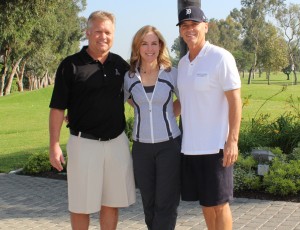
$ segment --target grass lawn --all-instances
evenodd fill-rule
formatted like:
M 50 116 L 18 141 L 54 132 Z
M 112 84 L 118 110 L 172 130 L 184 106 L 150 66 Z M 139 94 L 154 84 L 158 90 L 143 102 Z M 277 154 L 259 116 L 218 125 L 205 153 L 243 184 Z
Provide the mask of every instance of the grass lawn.
M 48 116 L 49 110 L 48 105 L 52 90 L 52 87 L 44 89 L 30 92 L 16 93 L 0 98 L 0 106 L 1 110 L 0 117 L 0 172 L 7 172 L 13 169 L 22 167 L 29 155 L 36 152 L 44 151 L 47 149 L 48 141 Z M 62 133 L 62 143 L 66 143 L 67 131 L 65 128 Z
M 294 112 L 290 105 L 287 101 L 292 96 L 295 100 L 300 97 L 300 83 L 297 85 L 292 85 L 293 80 L 287 81 L 281 79 L 286 79 L 284 74 L 279 74 L 272 76 L 273 80 L 269 86 L 265 77 L 257 78 L 253 79 L 250 85 L 247 84 L 248 79 L 246 78 L 242 79 L 242 98 L 244 103 L 246 102 L 246 98 L 250 97 L 249 102 L 244 105 L 243 110 L 243 123 L 249 122 L 257 113 L 256 118 L 260 113 L 269 114 L 271 118 L 275 118 L 284 113 L 285 112 Z
M 8 172 L 15 169 L 22 168 L 28 157 L 34 153 L 48 151 L 48 144 L 49 140 L 48 129 L 49 103 L 53 87 L 50 87 L 36 91 L 19 93 L 15 93 L 0 98 L 0 172 Z M 283 89 L 281 85 L 287 83 L 283 74 L 277 74 L 272 77 L 271 85 L 267 85 L 267 82 L 264 76 L 260 78 L 253 79 L 251 85 L 247 85 L 247 81 L 246 77 L 243 79 L 242 94 L 243 101 L 251 95 L 249 102 L 243 109 L 243 123 L 249 122 L 258 110 L 258 114 L 263 113 L 268 113 L 274 118 L 287 111 L 292 111 L 289 105 L 286 101 L 292 94 L 294 98 L 300 97 L 300 85 L 289 85 L 285 91 L 275 96 L 265 103 L 265 100 Z M 64 125 L 61 135 L 61 143 L 64 152 L 68 136 L 68 130 Z M 126 104 L 126 117 L 132 116 L 134 110 Z M 260 110 L 259 109 L 264 102 L 265 104 Z

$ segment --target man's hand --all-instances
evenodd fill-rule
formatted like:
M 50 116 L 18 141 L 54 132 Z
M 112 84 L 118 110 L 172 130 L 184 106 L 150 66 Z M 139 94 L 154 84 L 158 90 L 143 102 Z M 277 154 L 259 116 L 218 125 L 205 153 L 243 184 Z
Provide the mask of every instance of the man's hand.
M 60 149 L 59 140 L 61 127 L 64 120 L 64 110 L 55 109 L 51 108 L 50 110 L 49 123 L 49 132 L 50 140 L 49 157 L 51 165 L 59 171 L 63 170 L 62 162 L 63 164 L 65 163 L 61 148 Z
M 238 156 L 238 140 L 240 128 L 242 110 L 242 106 L 240 94 L 240 89 L 233 89 L 235 90 L 230 90 L 225 92 L 225 95 L 227 99 L 229 107 L 229 130 L 228 137 L 226 143 L 224 147 L 224 151 L 223 166 L 226 167 L 233 165 L 237 160 Z
M 223 165 L 224 167 L 228 167 L 232 165 L 237 161 L 238 157 L 238 148 L 237 144 L 233 143 L 227 142 L 224 147 L 223 154 L 224 154 L 223 159 Z
M 62 163 L 63 164 L 65 164 L 64 155 L 63 157 L 62 151 L 59 145 L 58 145 L 53 148 L 50 148 L 49 158 L 50 160 L 51 165 L 59 171 L 62 171 L 63 169 Z

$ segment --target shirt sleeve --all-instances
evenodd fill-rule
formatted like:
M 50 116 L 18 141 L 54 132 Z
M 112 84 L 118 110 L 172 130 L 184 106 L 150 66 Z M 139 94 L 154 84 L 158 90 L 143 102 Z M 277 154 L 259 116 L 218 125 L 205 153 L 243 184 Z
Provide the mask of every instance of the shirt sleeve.
M 131 95 L 129 91 L 129 72 L 126 72 L 124 79 L 124 103 L 129 99 Z
M 49 107 L 63 110 L 67 109 L 69 102 L 69 98 L 72 79 L 74 75 L 74 69 L 72 64 L 66 60 L 64 60 L 59 66 L 56 73 L 55 81 L 51 99 Z
M 241 81 L 240 77 L 236 64 L 236 62 L 233 56 L 230 52 L 226 51 L 224 51 L 223 57 L 221 61 L 220 66 L 219 73 L 223 73 L 224 74 L 220 74 L 220 81 L 222 85 L 223 90 L 226 91 L 241 88 Z

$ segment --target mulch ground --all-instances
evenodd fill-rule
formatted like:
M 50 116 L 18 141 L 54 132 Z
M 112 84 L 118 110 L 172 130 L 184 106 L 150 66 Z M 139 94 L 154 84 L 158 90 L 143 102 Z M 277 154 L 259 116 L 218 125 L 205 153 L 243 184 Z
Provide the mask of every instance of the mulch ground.
M 241 198 L 257 199 L 264 200 L 282 201 L 291 202 L 295 202 L 300 203 L 300 194 L 283 196 L 274 195 L 261 191 L 243 191 L 239 192 L 234 192 L 234 197 Z

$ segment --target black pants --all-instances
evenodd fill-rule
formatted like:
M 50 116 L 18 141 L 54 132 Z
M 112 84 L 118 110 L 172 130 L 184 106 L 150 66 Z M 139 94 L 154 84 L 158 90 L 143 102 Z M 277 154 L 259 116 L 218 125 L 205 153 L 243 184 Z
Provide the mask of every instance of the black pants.
M 145 221 L 149 230 L 171 230 L 175 229 L 177 214 L 177 208 L 179 204 L 180 196 L 180 149 L 181 140 L 179 136 L 178 138 L 165 142 L 150 144 L 146 143 L 134 142 L 132 149 L 134 173 L 137 185 L 141 193 L 145 217 Z

